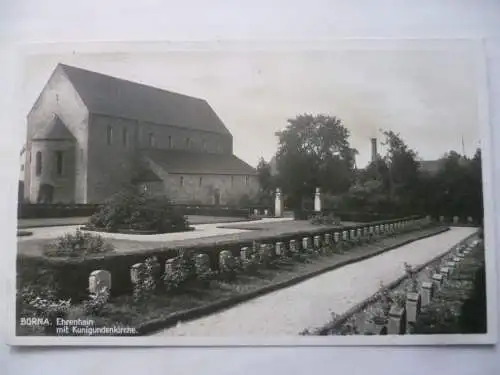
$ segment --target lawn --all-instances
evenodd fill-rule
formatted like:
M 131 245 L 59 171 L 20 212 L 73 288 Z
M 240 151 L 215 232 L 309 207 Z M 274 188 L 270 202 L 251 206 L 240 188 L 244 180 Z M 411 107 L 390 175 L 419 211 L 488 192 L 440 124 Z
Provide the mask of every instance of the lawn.
M 219 226 L 220 228 L 241 229 L 245 229 L 249 231 L 231 234 L 225 234 L 206 237 L 195 238 L 179 240 L 147 241 L 143 241 L 139 240 L 140 236 L 137 236 L 138 240 L 109 239 L 105 240 L 110 243 L 120 252 L 131 252 L 141 250 L 149 250 L 167 246 L 173 248 L 201 245 L 213 246 L 215 242 L 238 241 L 252 241 L 270 237 L 279 236 L 323 228 L 328 226 L 314 225 L 307 221 L 291 221 L 261 223 L 241 224 Z M 53 240 L 30 239 L 18 242 L 18 253 L 26 255 L 40 255 L 43 246 L 52 242 Z M 354 224 L 356 223 L 343 223 L 343 225 Z M 331 228 L 338 228 L 338 226 L 331 226 Z

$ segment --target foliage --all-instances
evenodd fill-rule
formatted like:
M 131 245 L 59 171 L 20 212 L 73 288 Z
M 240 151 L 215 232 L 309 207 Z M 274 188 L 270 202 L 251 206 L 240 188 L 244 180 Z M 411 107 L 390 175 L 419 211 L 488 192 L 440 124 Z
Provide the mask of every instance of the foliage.
M 22 288 L 18 293 L 17 297 L 20 304 L 19 309 L 19 313 L 29 315 L 30 313 L 38 317 L 47 317 L 62 316 L 67 312 L 71 305 L 71 299 L 63 300 L 56 298 L 55 291 L 51 289 L 47 289 L 44 291 L 32 285 L 29 285 Z
M 83 305 L 83 309 L 86 314 L 93 316 L 98 316 L 102 314 L 107 306 L 108 301 L 110 296 L 110 292 L 108 288 L 105 287 L 101 289 L 96 293 L 91 293 L 88 300 L 84 301 Z
M 350 133 L 338 118 L 325 115 L 318 115 L 304 114 L 288 120 L 288 126 L 282 131 L 276 133 L 279 139 L 279 146 L 276 156 L 277 168 L 279 172 L 277 183 L 283 188 L 283 192 L 288 195 L 291 207 L 299 207 L 303 196 L 311 195 L 317 186 L 327 193 L 336 193 L 346 191 L 351 184 L 354 167 L 354 158 L 357 153 L 355 149 L 350 147 L 349 140 Z
M 196 280 L 196 267 L 195 262 L 192 251 L 183 249 L 179 251 L 179 255 L 173 260 L 171 270 L 166 269 L 164 274 L 162 278 L 166 287 L 167 291 L 172 291 L 177 289 L 191 281 Z
M 328 213 L 330 214 L 318 214 L 313 216 L 310 220 L 311 224 L 316 225 L 338 225 L 340 224 L 340 220 L 332 213 Z
M 257 201 L 261 204 L 266 204 L 268 205 L 272 203 L 273 196 L 273 192 L 276 187 L 276 183 L 271 173 L 271 165 L 262 158 L 261 157 L 257 166 L 258 179 L 260 187 L 260 193 Z
M 109 232 L 115 232 L 120 229 L 147 230 L 151 230 L 160 233 L 165 233 L 177 231 L 187 230 L 189 226 L 187 221 L 180 209 L 172 205 L 169 199 L 165 197 L 149 197 L 146 192 L 139 191 L 136 186 L 127 186 L 113 196 L 102 205 L 98 212 L 91 216 L 89 220 L 89 225 L 96 228 L 103 229 Z
M 44 247 L 44 254 L 53 257 L 75 257 L 86 256 L 96 254 L 106 253 L 114 251 L 113 245 L 105 242 L 101 235 L 85 233 L 77 229 L 75 233 L 68 233 L 59 237 L 52 243 Z
M 144 266 L 139 268 L 138 272 L 137 279 L 134 285 L 133 296 L 135 303 L 141 303 L 149 299 L 156 288 L 156 283 L 155 276 L 156 270 L 160 267 L 156 257 L 149 257 L 144 261 Z

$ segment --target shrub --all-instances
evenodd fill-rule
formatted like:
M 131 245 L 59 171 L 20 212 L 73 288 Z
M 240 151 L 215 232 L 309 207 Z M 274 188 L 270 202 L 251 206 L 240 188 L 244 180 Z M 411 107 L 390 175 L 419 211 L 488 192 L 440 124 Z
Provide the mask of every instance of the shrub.
M 139 274 L 136 283 L 134 284 L 133 297 L 135 302 L 139 303 L 149 299 L 156 288 L 156 281 L 155 277 L 156 271 L 159 267 L 159 264 L 156 257 L 150 257 L 145 260 L 144 267 L 139 268 Z
M 166 270 L 162 278 L 166 287 L 167 291 L 172 291 L 181 287 L 191 281 L 196 280 L 196 267 L 194 259 L 191 251 L 184 250 L 180 250 L 179 255 L 172 261 L 172 270 Z
M 165 197 L 148 197 L 145 192 L 139 192 L 137 188 L 133 186 L 121 190 L 102 205 L 100 210 L 90 217 L 89 222 L 89 226 L 94 228 L 103 229 L 109 232 L 115 232 L 121 229 L 126 229 L 152 231 L 159 233 L 164 233 L 187 230 L 189 227 L 188 223 L 180 208 L 175 206 Z
M 101 315 L 104 311 L 110 296 L 110 291 L 106 288 L 102 288 L 98 293 L 94 293 L 90 294 L 90 299 L 83 302 L 83 309 L 86 314 L 93 316 L 97 316 Z
M 49 289 L 44 291 L 34 286 L 24 286 L 17 294 L 17 315 L 20 317 L 24 316 L 29 317 L 48 318 L 53 327 L 46 327 L 46 329 L 55 328 L 54 320 L 58 317 L 65 317 L 71 306 L 71 299 L 65 300 L 56 298 L 53 290 Z
M 311 224 L 316 225 L 339 225 L 341 220 L 332 213 L 327 213 L 329 214 L 318 214 L 313 216 L 310 220 Z
M 59 237 L 52 243 L 44 247 L 44 254 L 51 257 L 75 257 L 86 256 L 94 254 L 108 253 L 114 250 L 113 246 L 110 244 L 105 242 L 102 236 L 89 233 L 84 233 L 78 229 L 74 234 L 68 233 L 63 236 Z

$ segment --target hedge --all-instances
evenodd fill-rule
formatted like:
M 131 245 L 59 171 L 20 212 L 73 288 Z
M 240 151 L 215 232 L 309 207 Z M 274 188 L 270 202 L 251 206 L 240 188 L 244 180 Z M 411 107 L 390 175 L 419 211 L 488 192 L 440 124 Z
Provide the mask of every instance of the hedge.
M 42 204 L 20 203 L 18 206 L 18 219 L 45 218 L 53 218 L 76 217 L 83 217 L 90 216 L 99 210 L 100 205 L 96 204 Z
M 92 215 L 100 209 L 100 204 L 42 204 L 20 203 L 18 206 L 18 219 L 45 218 L 83 217 Z M 263 206 L 237 207 L 225 206 L 203 205 L 196 205 L 174 204 L 174 206 L 181 208 L 185 215 L 217 216 L 236 217 L 249 218 L 253 213 L 254 209 L 258 209 L 261 214 L 268 208 L 270 215 L 274 211 L 270 208 Z
M 88 297 L 88 277 L 92 271 L 100 269 L 108 270 L 112 275 L 112 295 L 126 294 L 132 292 L 132 284 L 130 278 L 130 267 L 137 263 L 143 262 L 147 257 L 156 256 L 160 264 L 163 274 L 165 261 L 176 256 L 179 249 L 184 249 L 198 253 L 205 253 L 209 256 L 212 269 L 218 269 L 218 255 L 221 250 L 230 250 L 233 255 L 239 257 L 241 248 L 246 246 L 251 247 L 254 241 L 254 236 L 251 232 L 247 238 L 236 239 L 228 239 L 214 242 L 209 245 L 203 244 L 186 247 L 178 246 L 134 251 L 121 253 L 115 252 L 92 258 L 49 258 L 42 256 L 26 255 L 20 254 L 17 258 L 17 264 L 18 286 L 37 283 L 42 276 L 53 278 L 54 282 L 58 285 L 60 298 L 70 298 L 76 302 Z M 313 230 L 308 230 L 286 234 L 264 236 L 258 239 L 258 243 L 267 243 L 280 241 L 287 243 L 294 238 L 300 244 L 304 236 L 311 236 L 338 231 L 346 231 L 367 226 L 361 225 L 345 226 L 341 228 L 337 226 L 326 226 Z M 422 219 L 420 215 L 394 220 L 389 220 L 369 223 L 370 225 L 389 224 L 403 220 L 411 220 Z M 244 232 L 241 237 L 246 237 Z
M 356 212 L 348 212 L 338 211 L 330 209 L 325 209 L 321 211 L 321 215 L 327 215 L 332 214 L 337 217 L 338 217 L 343 221 L 350 221 L 354 222 L 367 223 L 375 221 L 394 220 L 401 216 L 397 215 L 384 213 Z M 296 220 L 307 220 L 319 213 L 312 210 L 297 210 L 293 213 Z

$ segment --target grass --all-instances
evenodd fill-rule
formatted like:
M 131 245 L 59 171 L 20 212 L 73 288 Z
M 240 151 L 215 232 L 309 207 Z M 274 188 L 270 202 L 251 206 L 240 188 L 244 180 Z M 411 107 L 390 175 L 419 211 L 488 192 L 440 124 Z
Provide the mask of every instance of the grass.
M 443 228 L 432 228 L 383 239 L 377 242 L 353 248 L 341 254 L 311 256 L 305 261 L 298 261 L 288 258 L 280 261 L 274 268 L 260 269 L 254 274 L 238 274 L 235 280 L 230 282 L 212 281 L 209 287 L 195 286 L 181 290 L 176 293 L 156 293 L 146 302 L 140 304 L 134 303 L 132 296 L 128 295 L 113 298 L 108 304 L 105 311 L 98 317 L 88 317 L 95 320 L 96 325 L 109 326 L 118 323 L 136 327 L 149 321 L 165 319 L 178 312 L 190 309 L 203 307 L 215 302 L 230 298 L 238 297 L 250 292 L 255 292 L 263 288 L 289 281 L 300 277 L 314 274 L 345 263 L 381 253 L 387 248 L 397 246 L 405 242 L 418 239 L 425 235 L 435 234 Z M 80 306 L 74 306 L 72 314 L 84 319 Z

